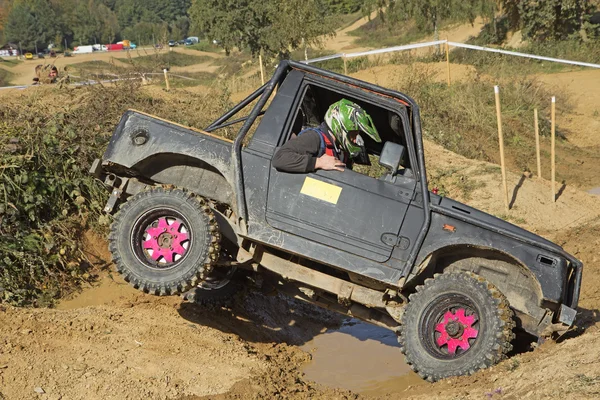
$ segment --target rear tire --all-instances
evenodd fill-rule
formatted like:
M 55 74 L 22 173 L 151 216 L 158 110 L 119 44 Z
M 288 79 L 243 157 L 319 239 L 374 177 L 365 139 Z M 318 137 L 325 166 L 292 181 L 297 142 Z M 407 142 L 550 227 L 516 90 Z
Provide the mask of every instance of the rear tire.
M 183 296 L 185 300 L 199 304 L 221 304 L 225 303 L 237 293 L 240 287 L 240 282 L 236 278 L 241 272 L 235 267 L 216 267 L 198 285 L 187 292 Z
M 109 239 L 109 247 L 118 271 L 134 287 L 147 293 L 158 295 L 167 295 L 181 293 L 196 285 L 210 273 L 219 253 L 219 241 L 220 237 L 216 220 L 210 208 L 203 199 L 183 190 L 173 189 L 153 188 L 153 189 L 139 193 L 128 200 L 117 214 L 111 228 Z
M 421 377 L 432 382 L 452 376 L 472 374 L 477 371 L 493 365 L 501 361 L 512 348 L 514 322 L 513 313 L 504 295 L 490 283 L 478 275 L 468 272 L 454 272 L 441 275 L 436 275 L 434 279 L 427 279 L 423 286 L 417 287 L 417 292 L 413 293 L 403 315 L 401 328 L 398 340 L 407 362 Z

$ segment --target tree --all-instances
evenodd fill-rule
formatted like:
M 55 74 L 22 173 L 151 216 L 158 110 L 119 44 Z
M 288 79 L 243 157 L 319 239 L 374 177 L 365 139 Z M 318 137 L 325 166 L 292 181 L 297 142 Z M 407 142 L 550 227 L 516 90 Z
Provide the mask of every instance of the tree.
M 15 4 L 8 15 L 5 30 L 5 36 L 8 41 L 20 42 L 24 49 L 32 50 L 37 46 L 44 47 L 50 43 L 54 38 L 58 26 L 54 12 L 47 0 L 31 0 L 19 2 Z
M 592 7 L 589 0 L 532 0 L 524 2 L 518 2 L 518 8 L 524 37 L 532 39 L 536 41 L 553 40 L 561 40 L 569 38 L 572 35 L 579 36 L 582 40 L 587 40 L 586 23 L 588 18 L 592 11 Z
M 324 16 L 326 12 L 324 4 L 319 0 L 199 0 L 194 0 L 189 12 L 192 23 L 210 39 L 216 39 L 228 54 L 235 47 L 242 49 L 248 47 L 254 56 L 262 52 L 268 55 L 278 55 L 285 58 L 290 50 L 298 48 L 302 43 L 311 44 L 320 44 L 321 36 L 335 33 Z

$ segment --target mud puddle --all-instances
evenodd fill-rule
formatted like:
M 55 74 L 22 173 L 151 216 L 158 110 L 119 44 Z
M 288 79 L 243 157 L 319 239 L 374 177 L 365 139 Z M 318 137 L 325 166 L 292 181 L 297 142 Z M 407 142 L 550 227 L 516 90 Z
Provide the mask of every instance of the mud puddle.
M 329 387 L 346 389 L 364 394 L 377 395 L 402 392 L 410 386 L 423 385 L 427 384 L 404 363 L 404 357 L 399 348 L 395 333 L 389 330 L 359 321 L 355 319 L 347 319 L 339 329 L 331 330 L 317 336 L 312 340 L 303 345 L 302 349 L 312 354 L 312 361 L 303 368 L 306 378 Z

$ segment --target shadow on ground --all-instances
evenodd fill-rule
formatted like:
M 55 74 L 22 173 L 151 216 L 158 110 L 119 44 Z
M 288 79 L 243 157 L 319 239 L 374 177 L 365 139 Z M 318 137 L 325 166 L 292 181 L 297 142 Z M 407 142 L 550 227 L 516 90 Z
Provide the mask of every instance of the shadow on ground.
M 223 332 L 235 334 L 245 341 L 254 342 L 281 342 L 293 345 L 301 345 L 311 340 L 317 335 L 324 332 L 328 329 L 336 329 L 341 325 L 345 317 L 279 293 L 271 293 L 267 294 L 251 288 L 244 288 L 236 295 L 224 302 L 213 304 L 200 304 L 189 302 L 182 303 L 179 310 L 179 314 L 191 323 L 211 327 Z

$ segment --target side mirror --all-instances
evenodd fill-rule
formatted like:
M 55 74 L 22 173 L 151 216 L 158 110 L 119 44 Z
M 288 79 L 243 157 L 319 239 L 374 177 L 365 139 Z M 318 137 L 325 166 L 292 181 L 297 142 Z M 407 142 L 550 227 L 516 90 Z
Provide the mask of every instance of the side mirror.
M 379 160 L 379 164 L 386 168 L 392 176 L 396 175 L 399 167 L 405 155 L 406 148 L 399 144 L 389 141 L 384 144 Z

